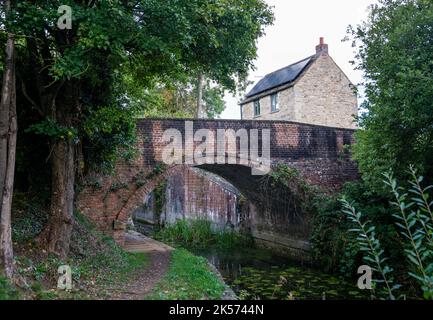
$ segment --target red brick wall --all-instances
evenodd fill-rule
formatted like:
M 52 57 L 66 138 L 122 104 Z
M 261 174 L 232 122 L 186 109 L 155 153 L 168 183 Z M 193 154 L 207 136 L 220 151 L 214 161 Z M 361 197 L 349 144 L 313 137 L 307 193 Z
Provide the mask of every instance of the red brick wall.
M 236 214 L 238 195 L 227 188 L 221 183 L 211 180 L 200 172 L 193 171 L 189 168 L 185 168 L 183 172 L 169 178 L 168 181 L 166 195 L 166 204 L 164 210 L 165 220 L 172 223 L 178 219 L 196 219 L 198 218 L 208 220 L 213 222 L 215 227 L 223 228 L 228 222 L 237 227 L 239 217 Z
M 176 165 L 159 170 L 162 158 L 161 153 L 166 144 L 161 138 L 166 129 L 177 129 L 184 134 L 185 130 L 185 120 L 157 120 L 147 119 L 138 121 L 137 128 L 139 138 L 137 144 L 138 158 L 132 163 L 119 162 L 116 167 L 116 173 L 111 176 L 103 176 L 95 174 L 89 175 L 85 180 L 76 200 L 78 209 L 96 223 L 99 229 L 114 236 L 119 242 L 123 241 L 125 224 L 128 216 L 144 201 L 146 195 L 160 182 L 168 177 L 184 171 L 185 165 Z M 354 143 L 353 130 L 333 128 L 280 121 L 200 120 L 193 121 L 195 131 L 201 129 L 210 129 L 214 131 L 218 129 L 258 129 L 261 137 L 260 129 L 271 129 L 271 158 L 273 163 L 283 162 L 292 167 L 297 168 L 305 179 L 312 184 L 317 184 L 329 189 L 338 188 L 345 181 L 358 179 L 357 167 L 343 153 L 343 146 Z M 221 175 L 236 186 L 242 192 L 246 194 L 255 192 L 256 187 L 246 171 L 238 166 L 206 166 L 207 169 Z M 205 198 L 207 203 L 220 200 L 210 194 Z M 215 202 L 211 206 L 218 206 Z

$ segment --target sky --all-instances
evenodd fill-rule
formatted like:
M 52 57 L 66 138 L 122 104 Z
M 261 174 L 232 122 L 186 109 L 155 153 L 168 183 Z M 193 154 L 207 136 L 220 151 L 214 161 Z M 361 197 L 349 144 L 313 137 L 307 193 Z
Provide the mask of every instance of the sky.
M 353 60 L 355 54 L 350 42 L 342 42 L 349 24 L 356 25 L 367 18 L 367 7 L 376 0 L 265 0 L 269 5 L 274 7 L 275 20 L 274 25 L 266 28 L 266 34 L 258 42 L 258 57 L 254 63 L 256 70 L 250 73 L 249 80 L 255 83 L 267 74 L 305 58 L 315 53 L 315 47 L 319 42 L 319 37 L 324 37 L 326 42 L 329 46 L 329 52 L 331 56 L 354 84 L 358 84 L 362 79 L 361 71 L 355 71 L 349 61 Z M 221 119 L 240 119 L 239 97 L 234 97 L 228 93 L 225 98 L 227 108 L 221 115 Z M 248 87 L 247 91 L 252 88 L 254 84 Z

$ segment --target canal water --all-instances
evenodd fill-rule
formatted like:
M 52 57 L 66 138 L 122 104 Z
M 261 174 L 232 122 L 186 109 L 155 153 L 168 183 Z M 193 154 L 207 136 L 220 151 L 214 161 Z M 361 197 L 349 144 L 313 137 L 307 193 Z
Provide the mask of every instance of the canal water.
M 204 249 L 190 248 L 188 250 L 199 256 L 204 257 L 218 269 L 225 281 L 241 299 L 278 300 L 353 300 L 370 299 L 369 293 L 358 289 L 356 280 L 349 280 L 336 276 L 328 274 L 320 270 L 312 268 L 308 263 L 302 263 L 286 257 L 278 255 L 268 250 L 255 247 L 247 247 L 227 249 L 222 249 L 218 247 L 211 247 Z M 152 228 L 138 228 L 136 222 L 136 230 L 153 238 L 156 229 Z
M 359 290 L 355 279 L 351 281 L 316 270 L 307 265 L 296 262 L 286 257 L 278 256 L 265 249 L 251 248 L 244 248 L 229 250 L 224 250 L 214 248 L 203 250 L 192 250 L 196 255 L 200 255 L 208 259 L 220 272 L 227 283 L 241 299 L 278 300 L 315 300 L 319 299 L 334 300 L 350 300 L 369 299 L 369 293 Z

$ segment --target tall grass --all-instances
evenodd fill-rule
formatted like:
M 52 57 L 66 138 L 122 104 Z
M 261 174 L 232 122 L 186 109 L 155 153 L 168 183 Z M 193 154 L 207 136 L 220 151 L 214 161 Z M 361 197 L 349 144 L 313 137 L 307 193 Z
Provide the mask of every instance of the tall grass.
M 174 245 L 178 245 L 193 248 L 202 248 L 210 246 L 216 246 L 224 248 L 228 248 L 240 245 L 251 244 L 251 240 L 246 236 L 232 230 L 214 231 L 212 229 L 212 222 L 202 219 L 196 220 L 178 220 L 175 224 L 167 226 L 159 231 L 156 235 L 156 238 L 160 240 Z

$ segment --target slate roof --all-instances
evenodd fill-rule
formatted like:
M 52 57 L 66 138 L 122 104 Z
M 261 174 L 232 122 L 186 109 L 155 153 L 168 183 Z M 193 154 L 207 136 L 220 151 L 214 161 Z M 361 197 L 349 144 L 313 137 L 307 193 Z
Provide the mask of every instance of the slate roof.
M 267 75 L 256 84 L 250 92 L 246 95 L 246 99 L 250 98 L 261 93 L 269 90 L 295 81 L 306 68 L 314 59 L 317 55 L 313 55 L 300 61 L 278 70 Z

